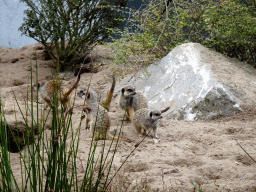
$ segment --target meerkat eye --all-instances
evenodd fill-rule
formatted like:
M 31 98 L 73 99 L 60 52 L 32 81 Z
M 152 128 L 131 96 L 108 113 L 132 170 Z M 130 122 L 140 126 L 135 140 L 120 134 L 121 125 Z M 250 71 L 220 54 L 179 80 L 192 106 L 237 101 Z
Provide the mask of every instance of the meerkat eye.
M 155 116 L 160 116 L 160 114 L 156 113 Z
M 85 94 L 81 89 L 78 93 L 79 97 L 80 96 L 86 95 Z
M 133 89 L 127 89 L 128 92 L 133 92 Z

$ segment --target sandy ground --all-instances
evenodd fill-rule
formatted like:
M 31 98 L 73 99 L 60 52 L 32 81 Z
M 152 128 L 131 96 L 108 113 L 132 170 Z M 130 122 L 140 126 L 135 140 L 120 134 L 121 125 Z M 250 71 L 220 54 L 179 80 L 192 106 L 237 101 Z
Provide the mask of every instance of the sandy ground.
M 228 118 L 211 121 L 198 121 L 188 122 L 163 119 L 158 126 L 158 135 L 160 138 L 160 143 L 155 144 L 150 136 L 145 139 L 134 152 L 120 171 L 118 176 L 112 185 L 112 189 L 118 188 L 124 191 L 194 191 L 193 181 L 201 185 L 202 191 L 256 191 L 256 165 L 244 152 L 239 146 L 238 141 L 250 155 L 256 159 L 255 151 L 256 147 L 255 137 L 256 111 L 253 107 L 246 106 L 243 113 Z M 11 114 L 14 104 L 14 100 L 13 90 L 18 101 L 22 103 L 31 96 L 27 94 L 30 83 L 31 71 L 32 65 L 33 81 L 35 83 L 35 49 L 37 49 L 38 58 L 38 80 L 50 79 L 53 70 L 51 60 L 46 61 L 42 60 L 43 50 L 41 50 L 40 45 L 32 45 L 19 49 L 14 49 L 0 48 L 0 69 L 1 79 L 0 83 L 2 102 L 5 106 L 6 113 Z M 111 74 L 114 69 L 121 68 L 117 66 L 110 65 L 109 54 L 109 50 L 102 46 L 98 46 L 96 51 L 91 54 L 97 56 L 96 63 L 105 63 L 100 72 L 93 74 L 91 86 L 100 96 L 104 99 L 111 83 Z M 121 141 L 114 162 L 116 169 L 127 156 L 141 140 L 130 122 L 124 122 L 123 131 L 123 135 L 134 141 L 131 143 Z M 92 134 L 82 125 L 78 155 L 78 165 L 79 179 L 83 176 L 90 144 L 86 139 L 91 137 Z M 118 105 L 118 100 L 114 99 L 111 104 L 111 108 L 109 114 L 111 118 L 111 131 L 121 127 L 123 113 Z M 73 117 L 73 128 L 77 127 L 80 121 L 82 107 L 75 107 Z M 15 174 L 19 172 L 19 155 L 11 152 L 11 160 Z M 91 74 L 84 73 L 81 77 L 78 90 L 88 85 Z M 67 73 L 64 83 L 69 88 L 76 79 L 72 73 Z M 75 105 L 79 106 L 83 104 L 83 100 L 77 96 Z M 126 71 L 132 72 L 133 69 L 126 68 Z M 109 146 L 111 141 L 107 141 L 107 146 Z M 69 136 L 67 143 L 72 140 Z M 44 130 L 49 134 L 51 130 Z M 128 188 L 120 188 L 120 185 Z

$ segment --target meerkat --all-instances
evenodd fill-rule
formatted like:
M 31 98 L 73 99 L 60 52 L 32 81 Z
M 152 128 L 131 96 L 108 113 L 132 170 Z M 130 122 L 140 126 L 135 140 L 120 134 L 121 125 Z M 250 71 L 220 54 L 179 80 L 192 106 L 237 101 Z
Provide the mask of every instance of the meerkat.
M 145 108 L 140 109 L 135 112 L 135 115 L 133 120 L 133 124 L 140 138 L 142 135 L 142 130 L 144 130 L 144 133 L 147 134 L 146 132 L 151 130 L 152 128 L 153 132 L 153 138 L 158 139 L 157 132 L 157 123 L 162 117 L 162 115 L 160 115 L 170 109 L 170 107 L 165 108 L 167 109 L 161 110 L 152 110 Z
M 85 106 L 84 110 L 86 114 L 86 129 L 90 129 L 93 135 L 93 140 L 110 140 L 115 139 L 113 140 L 118 140 L 118 137 L 115 137 L 109 134 L 108 131 L 110 128 L 110 118 L 106 109 L 99 104 L 98 103 L 97 97 L 97 93 L 90 88 L 88 89 L 87 90 L 86 88 L 79 91 L 78 94 L 82 99 L 85 99 Z M 130 140 L 122 138 L 119 139 L 124 140 L 130 142 Z
M 79 73 L 76 81 L 72 87 L 68 90 L 65 92 L 64 93 L 64 88 L 62 85 L 62 81 L 56 80 L 51 80 L 41 85 L 39 83 L 37 84 L 38 92 L 40 96 L 47 104 L 45 108 L 46 110 L 48 106 L 51 107 L 54 105 L 54 97 L 57 97 L 57 108 L 59 104 L 63 105 L 64 110 L 66 110 L 68 106 L 70 99 L 70 95 L 75 88 L 77 87 L 80 80 L 80 73 Z
M 121 90 L 121 94 L 119 102 L 120 108 L 127 112 L 126 116 L 127 118 L 127 120 L 132 121 L 134 116 L 134 113 L 138 110 L 144 108 L 148 108 L 148 102 L 145 96 L 141 92 L 137 91 L 135 91 L 135 88 L 131 85 L 125 85 Z

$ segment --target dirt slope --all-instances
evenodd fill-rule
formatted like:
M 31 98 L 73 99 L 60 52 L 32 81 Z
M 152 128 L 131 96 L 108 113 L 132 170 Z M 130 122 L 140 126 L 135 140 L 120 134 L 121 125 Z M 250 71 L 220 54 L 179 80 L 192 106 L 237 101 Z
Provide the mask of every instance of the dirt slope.
M 147 191 L 194 191 L 193 181 L 200 184 L 203 191 L 254 191 L 256 188 L 256 165 L 243 151 L 236 142 L 238 142 L 255 158 L 256 143 L 255 138 L 256 132 L 255 128 L 256 122 L 256 110 L 250 106 L 246 106 L 243 113 L 235 116 L 214 121 L 200 121 L 196 122 L 176 121 L 163 119 L 158 128 L 158 134 L 160 138 L 160 143 L 155 144 L 151 138 L 147 137 L 134 152 L 120 172 L 117 178 L 112 185 L 112 189 L 116 188 L 121 189 L 120 185 L 127 187 L 124 191 L 128 190 L 141 191 L 144 189 Z M 7 113 L 12 110 L 14 96 L 12 90 L 14 91 L 19 102 L 24 102 L 24 98 L 30 98 L 28 92 L 30 84 L 31 63 L 33 67 L 37 64 L 34 59 L 35 47 L 40 47 L 40 45 L 32 45 L 19 49 L 12 49 L 0 48 L 0 69 L 1 79 L 0 84 L 2 101 Z M 108 65 L 112 62 L 108 59 L 109 49 L 98 45 L 97 51 L 93 51 L 93 56 L 97 55 L 96 63 L 105 63 L 100 72 L 93 74 L 91 87 L 104 99 L 111 82 L 111 68 L 117 68 L 117 66 Z M 119 147 L 114 163 L 116 167 L 120 165 L 123 160 L 140 140 L 141 140 L 130 122 L 124 122 L 123 132 L 124 136 L 133 140 L 133 143 L 120 142 Z M 90 141 L 84 140 L 90 137 L 91 133 L 86 129 L 83 123 L 80 138 L 80 143 L 78 153 L 78 164 L 79 180 L 83 176 L 90 144 Z M 46 61 L 42 60 L 43 51 L 38 48 L 37 53 L 39 54 L 38 67 L 39 80 L 49 79 L 53 70 L 51 60 Z M 110 111 L 111 123 L 111 131 L 121 126 L 123 113 L 118 106 L 118 100 L 114 99 L 112 103 Z M 73 127 L 76 128 L 79 123 L 80 119 L 83 101 L 81 98 L 76 97 L 76 106 L 81 106 L 75 108 L 73 116 Z M 18 154 L 13 153 L 11 156 L 14 172 L 19 175 L 20 167 Z M 82 74 L 78 89 L 82 88 L 88 85 L 91 74 Z M 77 78 L 72 76 L 72 73 L 68 73 L 64 83 L 69 88 Z M 45 130 L 49 135 L 51 130 Z M 70 137 L 67 141 L 67 144 L 71 141 Z M 33 68 L 33 76 L 36 70 Z M 111 141 L 107 141 L 108 147 Z

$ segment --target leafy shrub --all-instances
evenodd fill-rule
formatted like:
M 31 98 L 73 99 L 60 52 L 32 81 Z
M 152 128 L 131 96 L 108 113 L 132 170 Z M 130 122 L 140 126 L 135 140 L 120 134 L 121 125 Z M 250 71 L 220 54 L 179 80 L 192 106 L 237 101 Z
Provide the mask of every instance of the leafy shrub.
M 100 41 L 105 39 L 110 35 L 106 28 L 114 28 L 120 25 L 123 17 L 122 12 L 115 11 L 117 6 L 120 9 L 124 9 L 127 4 L 128 0 L 113 0 L 109 1 L 103 0 L 76 0 L 72 1 L 68 0 L 57 0 L 53 1 L 45 0 L 19 0 L 25 3 L 30 8 L 25 11 L 26 18 L 24 18 L 24 22 L 19 29 L 23 34 L 34 39 L 45 46 L 45 48 L 55 62 L 59 61 L 62 70 L 73 64 L 80 63 L 82 62 L 84 57 L 88 54 L 97 41 Z
M 217 4 L 216 3 L 210 6 L 207 10 L 203 18 L 206 22 L 208 28 L 207 29 L 211 34 L 209 41 L 202 42 L 207 46 L 215 49 L 215 50 L 232 57 L 235 57 L 242 61 L 246 61 L 254 67 L 256 67 L 256 42 L 255 38 L 256 34 L 256 9 L 255 2 L 251 1 L 227 1 L 222 1 Z
M 178 45 L 188 42 L 194 42 L 199 43 L 229 56 L 234 57 L 247 62 L 255 67 L 256 57 L 256 44 L 255 40 L 256 32 L 256 5 L 255 1 L 235 0 L 214 0 L 172 1 L 155 0 L 151 1 L 147 1 L 145 8 L 138 11 L 133 11 L 126 28 L 124 32 L 119 32 L 123 38 L 114 41 L 111 47 L 116 47 L 113 57 L 122 62 L 130 55 L 134 55 L 149 54 L 151 58 L 161 58 Z

